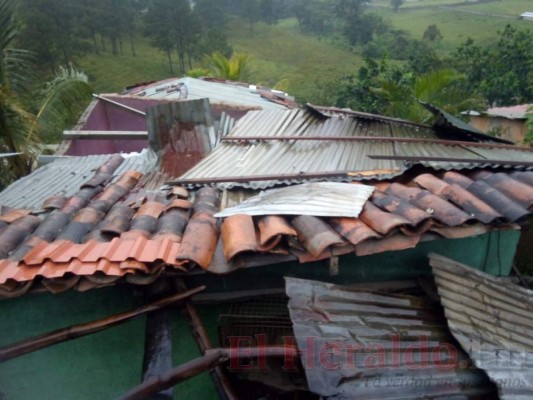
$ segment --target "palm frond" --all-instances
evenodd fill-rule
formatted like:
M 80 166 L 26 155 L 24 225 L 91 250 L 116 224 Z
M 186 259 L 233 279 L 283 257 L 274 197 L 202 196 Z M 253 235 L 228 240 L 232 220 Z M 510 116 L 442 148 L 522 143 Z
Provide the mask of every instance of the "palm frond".
M 66 68 L 61 67 L 57 72 L 53 80 L 47 83 L 43 91 L 43 100 L 36 115 L 35 121 L 28 132 L 27 139 L 29 142 L 39 136 L 43 136 L 49 139 L 59 139 L 62 132 L 67 126 L 73 124 L 75 120 L 91 99 L 92 91 L 86 74 L 72 67 Z

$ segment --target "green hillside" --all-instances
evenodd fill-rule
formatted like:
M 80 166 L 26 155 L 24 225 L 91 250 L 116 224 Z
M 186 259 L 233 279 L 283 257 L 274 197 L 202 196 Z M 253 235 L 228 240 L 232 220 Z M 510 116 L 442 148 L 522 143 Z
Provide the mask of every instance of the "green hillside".
M 247 23 L 237 18 L 231 17 L 227 30 L 229 40 L 236 51 L 248 53 L 251 57 L 250 72 L 246 79 L 251 83 L 259 83 L 272 86 L 282 79 L 287 79 L 289 83 L 288 91 L 302 100 L 320 99 L 320 88 L 339 76 L 356 72 L 362 63 L 360 48 L 350 52 L 332 44 L 331 40 L 302 34 L 299 30 L 295 19 L 284 20 L 272 26 L 261 23 L 254 24 L 253 36 Z M 444 39 L 435 46 L 441 54 L 452 51 L 470 36 L 481 44 L 488 44 L 496 37 L 496 33 L 509 23 L 524 29 L 533 27 L 533 23 L 515 18 L 529 6 L 531 0 L 507 0 L 470 5 L 451 0 L 421 0 L 407 2 L 396 14 L 388 8 L 389 0 L 378 0 L 370 11 L 383 16 L 388 24 L 411 33 L 413 38 L 420 39 L 428 25 L 437 24 Z M 141 37 L 136 40 L 137 57 L 133 57 L 126 45 L 123 55 L 114 56 L 109 52 L 98 55 L 88 54 L 79 60 L 79 67 L 89 74 L 96 92 L 112 92 L 137 82 L 162 79 L 170 76 L 168 61 L 164 53 L 149 46 L 146 39 Z M 442 9 L 444 3 L 453 8 Z

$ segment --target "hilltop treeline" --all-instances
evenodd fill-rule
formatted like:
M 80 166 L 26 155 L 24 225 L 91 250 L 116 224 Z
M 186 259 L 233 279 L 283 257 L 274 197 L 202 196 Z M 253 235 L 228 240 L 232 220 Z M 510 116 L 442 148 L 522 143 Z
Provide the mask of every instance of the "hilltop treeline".
M 60 64 L 66 65 L 74 61 L 76 57 L 88 52 L 110 51 L 116 55 L 136 52 L 135 39 L 143 34 L 149 38 L 152 45 L 166 52 L 169 57 L 177 56 L 180 73 L 184 73 L 187 66 L 203 55 L 217 50 L 226 55 L 232 52 L 224 32 L 229 16 L 238 16 L 248 22 L 249 31 L 242 34 L 253 35 L 255 23 L 275 24 L 281 19 L 295 17 L 302 32 L 315 35 L 340 37 L 350 46 L 365 45 L 372 41 L 376 34 L 382 34 L 390 30 L 380 17 L 366 12 L 366 3 L 362 0 L 115 0 L 20 0 L 18 20 L 20 21 L 19 47 L 34 51 L 40 64 L 45 68 L 52 68 Z M 405 51 L 407 44 L 397 42 L 379 45 L 380 48 L 397 48 L 399 43 Z M 383 51 L 374 46 L 368 49 L 368 55 L 375 56 Z M 407 41 L 404 34 L 403 41 Z M 401 50 L 397 54 L 406 52 Z

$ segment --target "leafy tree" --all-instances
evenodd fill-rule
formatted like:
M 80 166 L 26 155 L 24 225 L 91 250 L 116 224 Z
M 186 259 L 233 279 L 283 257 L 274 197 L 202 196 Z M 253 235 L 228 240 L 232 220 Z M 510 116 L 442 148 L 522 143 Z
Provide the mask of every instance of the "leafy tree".
M 452 59 L 454 67 L 459 71 L 465 74 L 467 78 L 465 84 L 467 88 L 475 88 L 487 99 L 490 104 L 509 105 L 533 101 L 533 68 L 533 34 L 528 30 L 520 31 L 508 24 L 504 30 L 498 33 L 499 37 L 495 45 L 483 47 L 476 44 L 473 40 L 469 39 L 457 49 Z
M 173 69 L 171 55 L 171 50 L 176 50 L 178 56 L 180 73 L 185 75 L 187 60 L 187 56 L 191 57 L 201 29 L 200 23 L 197 15 L 193 13 L 188 0 L 153 0 L 145 14 L 145 34 L 151 38 L 152 45 L 166 52 L 168 57 L 171 73 L 173 73 Z
M 299 27 L 302 32 L 322 35 L 326 35 L 332 33 L 335 25 L 332 16 L 334 9 L 333 4 L 330 2 L 317 0 L 297 0 L 294 6 L 294 13 L 297 19 Z
M 371 89 L 379 86 L 381 81 L 386 80 L 397 82 L 405 79 L 404 74 L 399 67 L 393 66 L 385 56 L 379 63 L 367 57 L 365 60 L 365 64 L 361 67 L 356 75 L 345 76 L 329 86 L 331 102 L 338 107 L 345 107 L 360 111 L 375 113 L 382 113 L 387 102 L 380 96 L 372 91 Z
M 81 25 L 78 10 L 72 3 L 59 0 L 22 0 L 19 12 L 23 25 L 21 33 L 17 38 L 17 46 L 34 52 L 39 64 L 48 67 L 51 71 L 59 63 L 66 65 L 73 61 L 74 57 L 90 49 L 81 37 Z
M 426 29 L 423 34 L 423 39 L 432 42 L 438 42 L 442 40 L 442 35 L 437 25 L 435 24 L 430 24 Z
M 390 0 L 390 5 L 394 12 L 397 12 L 402 5 L 403 5 L 404 1 L 405 0 Z
M 428 123 L 433 116 L 419 105 L 418 100 L 433 104 L 454 115 L 459 116 L 462 111 L 481 108 L 485 106 L 483 99 L 476 92 L 466 92 L 461 84 L 464 77 L 449 69 L 443 69 L 416 76 L 407 81 L 401 82 L 393 80 L 382 80 L 379 87 L 371 90 L 385 101 L 384 113 L 391 116 L 423 123 Z
M 2 169 L 13 177 L 19 177 L 29 172 L 33 163 L 43 136 L 55 130 L 63 130 L 65 122 L 71 118 L 75 104 L 82 106 L 81 100 L 87 100 L 90 96 L 91 91 L 87 83 L 87 77 L 72 70 L 61 70 L 54 80 L 47 84 L 43 90 L 36 90 L 33 72 L 34 67 L 30 51 L 12 48 L 17 32 L 17 25 L 14 18 L 14 0 L 2 0 L 0 5 L 0 152 L 6 152 L 23 153 L 18 157 L 13 157 L 1 165 Z

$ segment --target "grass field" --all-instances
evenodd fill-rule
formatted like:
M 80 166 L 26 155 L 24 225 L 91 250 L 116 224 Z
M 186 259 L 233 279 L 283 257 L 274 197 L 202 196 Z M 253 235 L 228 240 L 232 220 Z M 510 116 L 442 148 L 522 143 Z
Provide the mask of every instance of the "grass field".
M 533 22 L 487 15 L 474 14 L 460 11 L 497 12 L 490 7 L 502 3 L 524 5 L 524 0 L 506 0 L 501 2 L 459 7 L 459 10 L 454 10 L 438 8 L 434 9 L 411 10 L 395 13 L 389 10 L 374 10 L 396 28 L 406 30 L 412 34 L 413 38 L 421 39 L 426 28 L 432 24 L 436 24 L 444 37 L 442 41 L 435 46 L 439 52 L 449 52 L 454 50 L 469 37 L 484 45 L 494 42 L 497 32 L 503 30 L 508 23 L 520 29 L 533 29 Z M 523 6 L 516 6 L 517 10 Z
M 272 86 L 283 79 L 289 79 L 289 92 L 305 100 L 316 96 L 317 88 L 316 83 L 330 81 L 342 74 L 353 73 L 357 71 L 362 62 L 360 56 L 332 46 L 329 42 L 301 34 L 297 29 L 295 20 L 282 21 L 279 25 L 269 26 L 261 23 L 255 24 L 253 38 L 250 34 L 248 25 L 234 18 L 229 25 L 228 35 L 235 51 L 248 53 L 251 57 L 249 74 L 247 80 L 251 83 L 259 83 Z M 88 54 L 79 61 L 79 67 L 89 74 L 95 90 L 99 92 L 109 92 L 118 91 L 133 83 L 170 77 L 168 62 L 165 54 L 149 46 L 144 37 L 136 40 L 137 56 L 133 57 L 129 51 L 120 56 L 114 56 L 107 52 L 100 55 Z
M 332 45 L 331 41 L 301 34 L 294 19 L 282 20 L 278 25 L 270 26 L 261 23 L 255 24 L 253 37 L 250 33 L 248 24 L 236 18 L 231 18 L 227 32 L 231 43 L 236 51 L 248 53 L 251 57 L 250 74 L 246 79 L 250 82 L 272 86 L 282 79 L 289 80 L 288 91 L 300 100 L 311 100 L 320 98 L 319 86 L 348 73 L 355 73 L 363 61 L 358 51 L 351 52 Z M 428 25 L 437 24 L 444 38 L 436 47 L 441 54 L 452 51 L 470 36 L 481 44 L 488 44 L 495 40 L 496 32 L 509 23 L 522 29 L 533 29 L 533 22 L 487 15 L 471 14 L 475 12 L 516 16 L 527 9 L 532 0 L 505 0 L 473 5 L 452 5 L 453 9 L 442 9 L 442 3 L 451 4 L 461 0 L 419 0 L 408 2 L 407 5 L 436 6 L 432 9 L 405 9 L 395 13 L 385 7 L 389 0 L 380 0 L 376 3 L 384 6 L 371 11 L 384 17 L 387 22 L 396 28 L 410 32 L 414 38 L 420 39 Z M 137 57 L 132 57 L 126 46 L 124 56 L 114 56 L 107 52 L 100 55 L 88 54 L 79 61 L 79 67 L 88 73 L 97 92 L 107 92 L 118 91 L 127 86 L 137 82 L 162 79 L 170 76 L 167 58 L 163 52 L 151 47 L 145 39 L 141 37 L 136 40 Z

